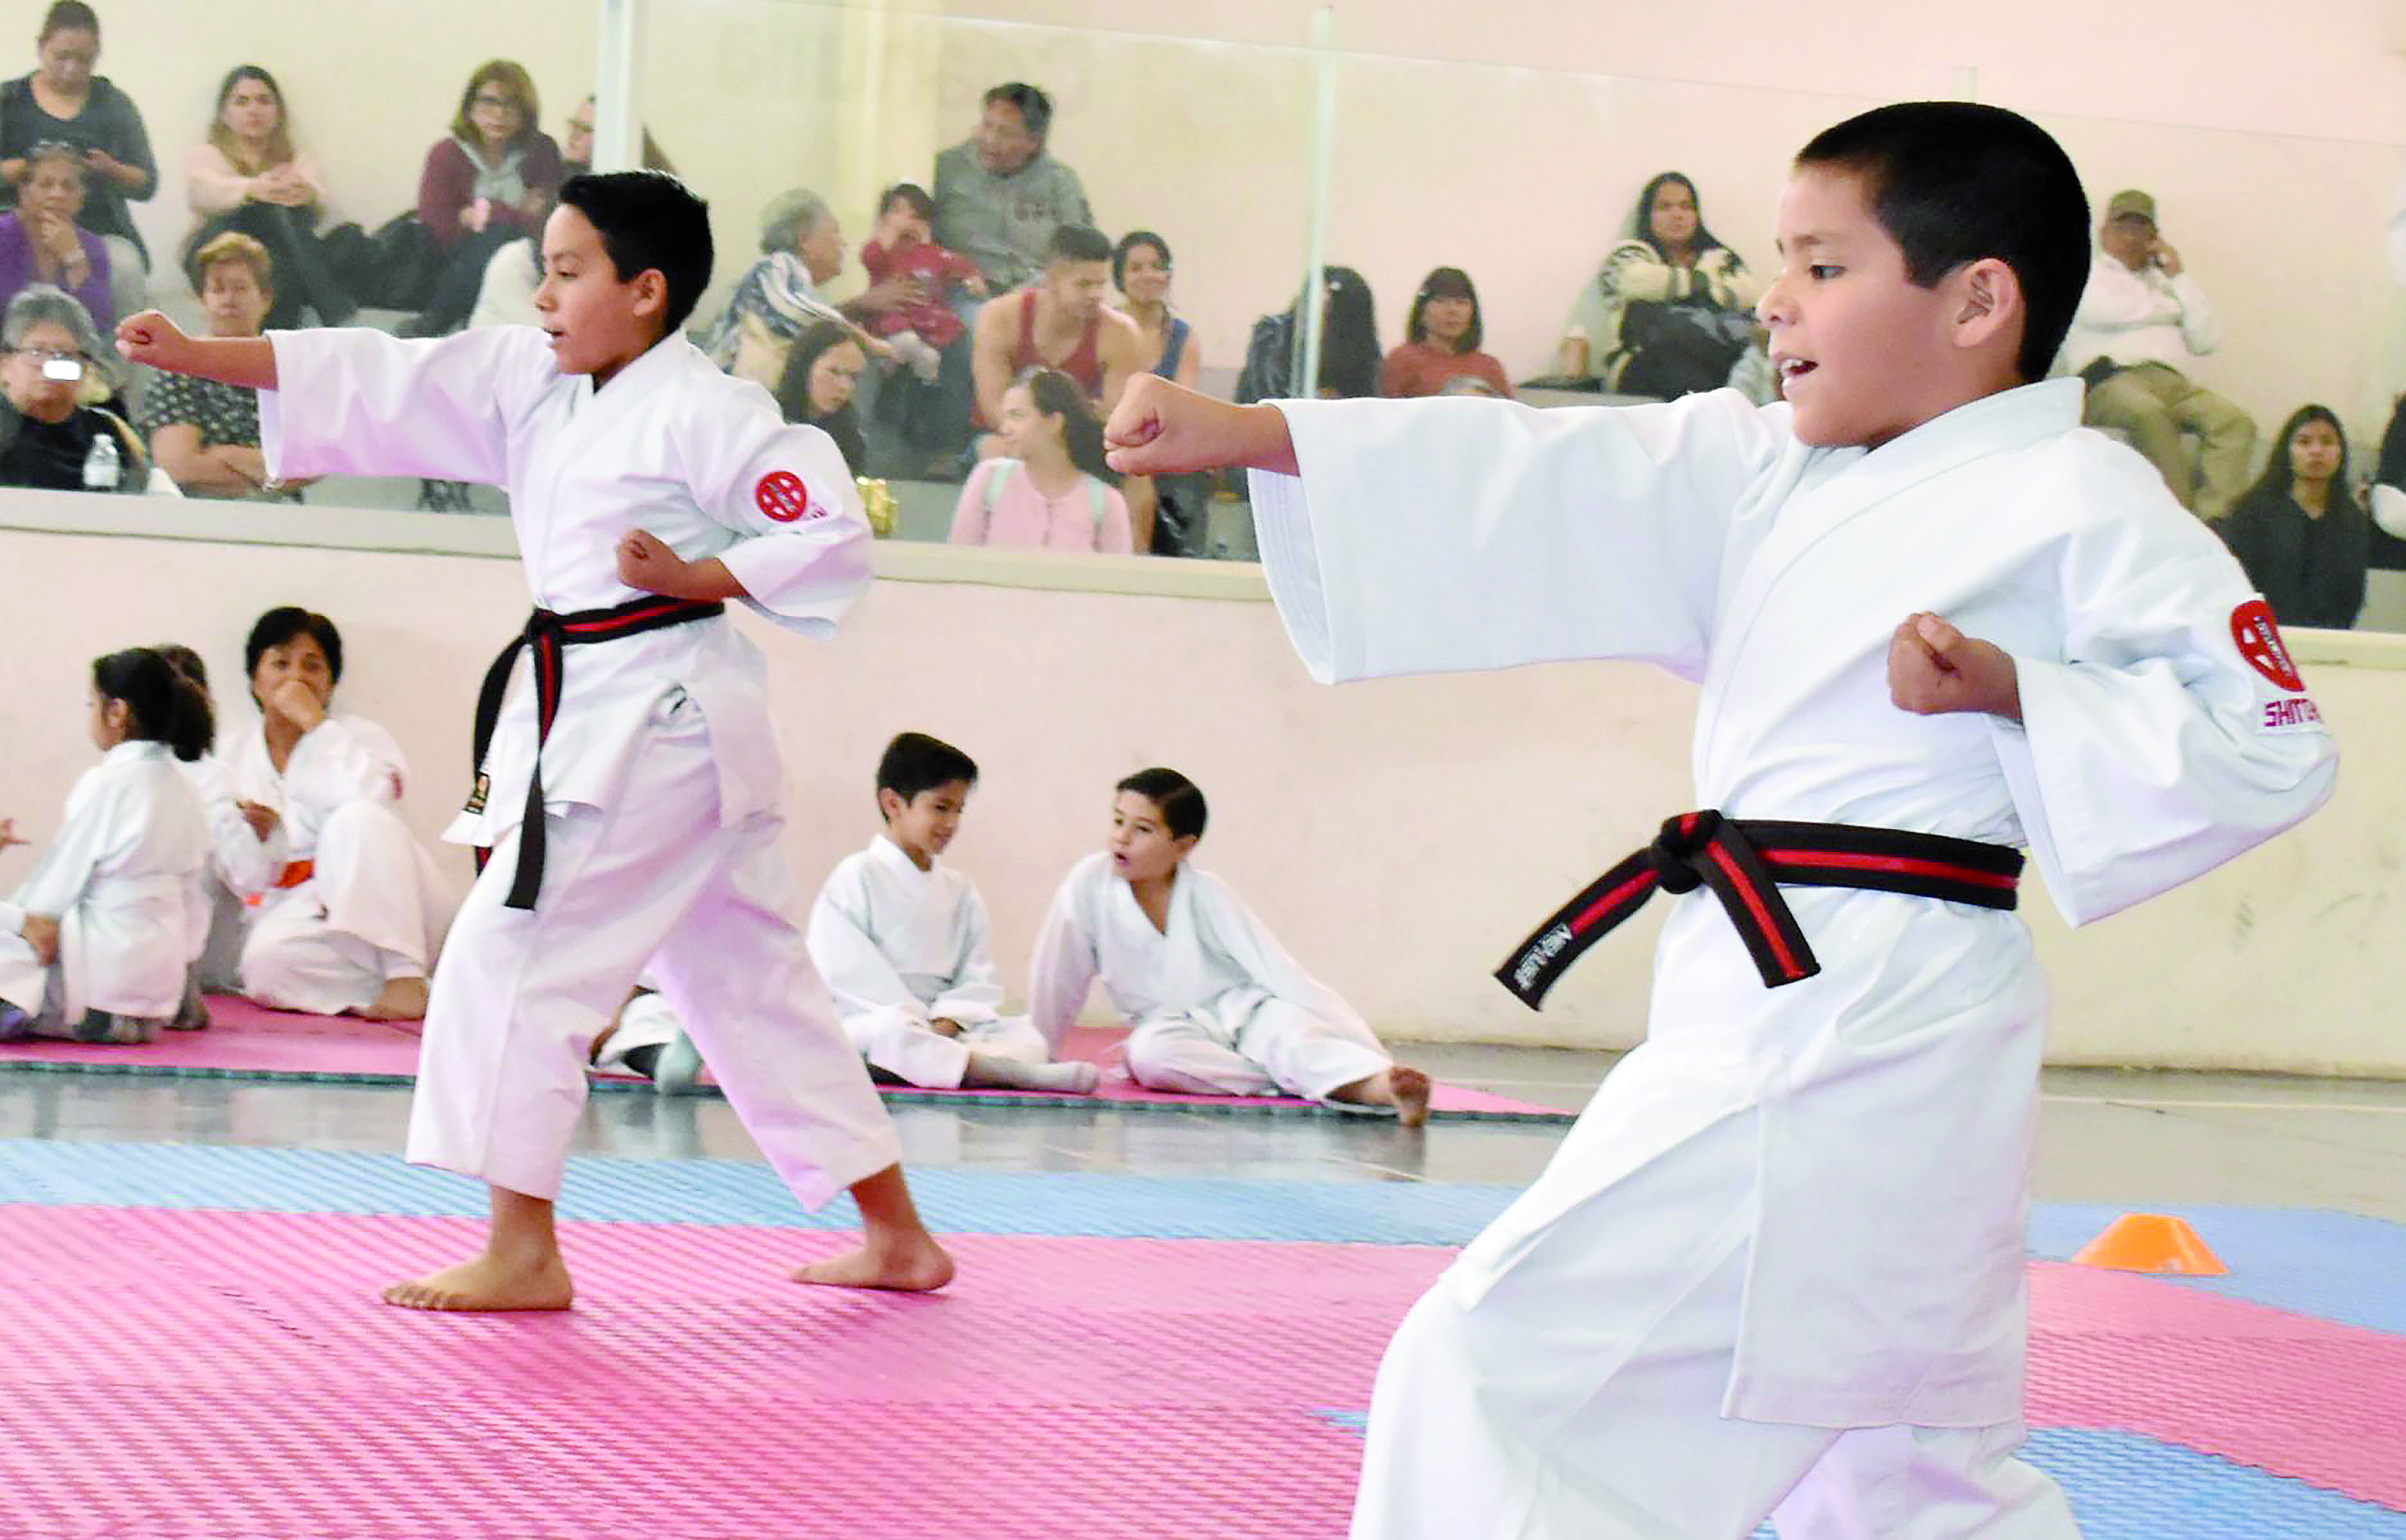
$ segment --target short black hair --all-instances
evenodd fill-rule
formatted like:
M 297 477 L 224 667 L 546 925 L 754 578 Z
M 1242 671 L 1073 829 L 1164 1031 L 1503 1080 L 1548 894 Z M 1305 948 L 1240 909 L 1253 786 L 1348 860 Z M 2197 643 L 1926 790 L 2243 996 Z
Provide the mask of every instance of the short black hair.
M 625 284 L 646 271 L 660 271 L 668 292 L 662 336 L 675 334 L 691 316 L 709 282 L 715 259 L 707 203 L 672 174 L 664 171 L 638 170 L 583 174 L 569 178 L 559 190 L 558 204 L 577 209 L 600 233 L 618 281 Z
M 1160 810 L 1165 827 L 1173 839 L 1202 836 L 1208 822 L 1208 805 L 1199 788 L 1182 773 L 1166 767 L 1151 767 L 1129 775 L 1116 784 L 1115 792 L 1131 792 L 1148 798 Z
M 1066 261 L 1111 261 L 1113 255 L 1112 244 L 1102 232 L 1091 226 L 1065 223 L 1055 228 L 1047 243 L 1047 265 Z
M 979 771 L 975 763 L 965 752 L 929 735 L 906 730 L 894 738 L 883 753 L 876 771 L 876 790 L 894 792 L 907 803 L 923 793 L 956 782 L 977 783 Z
M 1863 178 L 1875 219 L 1903 250 L 1909 280 L 1927 289 L 1965 265 L 1987 258 L 2001 261 L 2015 273 L 2023 292 L 2027 315 L 2016 367 L 2026 382 L 2045 377 L 2068 332 L 2091 269 L 2089 206 L 2072 160 L 2045 131 L 2027 119 L 2000 107 L 1961 102 L 1917 102 L 1878 107 L 1823 131 L 1798 154 L 1796 165 L 1848 169 Z
M 1158 252 L 1164 268 L 1174 268 L 1174 259 L 1166 240 L 1159 234 L 1149 230 L 1135 230 L 1125 234 L 1113 247 L 1111 258 L 1113 285 L 1124 291 L 1125 265 L 1129 256 L 1137 247 L 1149 246 Z
M 1040 142 L 1047 136 L 1054 111 L 1052 100 L 1041 88 L 1021 82 L 1008 82 L 991 88 L 983 95 L 983 105 L 1007 104 L 1012 106 L 1021 115 L 1026 131 Z
M 934 200 L 927 190 L 916 183 L 906 181 L 890 186 L 880 195 L 878 212 L 881 218 L 898 202 L 905 203 L 921 218 L 932 220 L 935 213 Z
M 97 657 L 92 664 L 92 686 L 102 698 L 126 703 L 128 740 L 159 742 L 167 744 L 181 761 L 197 761 L 215 741 L 213 716 L 206 696 L 156 648 L 137 647 Z
M 245 680 L 254 679 L 262 657 L 269 651 L 304 635 L 316 640 L 327 659 L 331 681 L 339 683 L 343 670 L 342 636 L 329 617 L 295 605 L 273 608 L 262 615 L 249 632 L 245 650 Z

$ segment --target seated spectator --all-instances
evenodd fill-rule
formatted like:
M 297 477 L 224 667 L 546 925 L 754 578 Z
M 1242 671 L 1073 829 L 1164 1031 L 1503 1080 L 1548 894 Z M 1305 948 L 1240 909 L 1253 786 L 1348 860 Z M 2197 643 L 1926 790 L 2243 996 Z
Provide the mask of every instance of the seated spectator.
M 897 360 L 930 384 L 938 378 L 946 350 L 966 334 L 966 326 L 947 303 L 956 288 L 981 299 L 987 295 L 986 284 L 974 263 L 932 240 L 933 202 L 924 190 L 906 181 L 888 189 L 881 197 L 878 228 L 860 254 L 872 285 L 885 286 L 893 278 L 909 279 L 896 302 L 867 312 L 870 330 L 888 342 Z
M 84 305 L 60 289 L 37 284 L 18 292 L 0 315 L 0 346 L 5 346 L 5 362 L 0 364 L 0 486 L 71 490 L 107 490 L 92 483 L 113 459 L 114 490 L 138 494 L 146 485 L 149 463 L 140 441 L 120 412 L 99 403 L 115 400 L 117 391 L 110 371 L 114 355 L 101 340 Z M 104 434 L 114 453 L 94 450 Z
M 262 454 L 257 390 L 191 375 L 164 372 L 149 384 L 139 417 L 156 461 L 188 496 L 297 501 L 305 481 L 272 481 Z M 216 337 L 256 337 L 272 310 L 276 278 L 273 260 L 265 246 L 241 232 L 227 231 L 198 250 L 191 259 L 205 314 L 205 334 Z
M 282 331 L 302 325 L 304 307 L 325 325 L 347 325 L 359 306 L 327 261 L 316 227 L 323 194 L 322 177 L 315 159 L 294 148 L 283 94 L 273 76 L 261 66 L 246 64 L 230 71 L 219 92 L 217 112 L 205 142 L 194 148 L 187 162 L 189 199 L 199 222 L 183 247 L 184 267 L 194 272 L 193 255 L 227 231 L 238 231 L 260 242 L 272 256 L 281 278 L 265 326 Z
M 93 75 L 100 51 L 100 22 L 92 7 L 81 0 L 58 0 L 47 11 L 38 37 L 38 68 L 0 87 L 0 199 L 12 201 L 29 171 L 28 154 L 35 145 L 63 141 L 82 153 L 89 186 L 78 222 L 110 247 L 111 314 L 125 317 L 144 307 L 150 259 L 131 217 L 128 201 L 148 201 L 157 190 L 157 168 L 141 116 L 131 98 L 106 78 Z
M 1080 384 L 1056 369 L 1030 369 L 1004 391 L 997 443 L 1001 456 L 977 465 L 962 489 L 949 538 L 953 544 L 1127 554 L 1135 549 L 1126 508 L 1105 461 L 1101 423 Z
M 1562 374 L 1600 389 L 1666 399 L 1720 388 L 1728 381 L 1755 334 L 1752 310 L 1762 288 L 1739 258 L 1705 227 L 1694 185 L 1682 174 L 1665 171 L 1643 188 L 1626 233 L 1576 302 L 1563 339 Z
M 1512 389 L 1499 360 L 1479 350 L 1484 329 L 1475 290 L 1466 274 L 1455 267 L 1440 267 L 1430 272 L 1416 294 L 1408 319 L 1406 340 L 1387 356 L 1381 370 L 1380 395 L 1397 398 L 1418 397 L 1447 393 L 1448 385 L 1458 377 L 1473 378 L 1489 388 L 1484 393 L 1509 399 Z
M 866 291 L 843 307 L 826 298 L 819 288 L 841 273 L 845 246 L 840 223 L 823 198 L 810 190 L 793 189 L 771 200 L 761 216 L 761 255 L 739 281 L 724 315 L 699 342 L 723 371 L 760 383 L 773 391 L 784 374 L 787 353 L 803 328 L 814 320 L 828 320 L 858 332 L 852 314 L 891 302 L 906 289 L 902 283 Z M 891 351 L 880 341 L 869 348 L 883 355 Z
M 71 146 L 55 142 L 35 146 L 26 156 L 27 169 L 14 211 L 0 216 L 0 303 L 33 284 L 50 285 L 71 292 L 101 327 L 113 326 L 110 257 L 103 240 L 78 225 L 77 215 L 85 198 L 86 177 L 81 155 Z
M 566 121 L 561 145 L 564 178 L 592 171 L 597 98 L 589 93 Z M 646 127 L 642 134 L 642 168 L 674 173 L 674 167 Z
M 2085 421 L 2121 431 L 2157 467 L 2176 498 L 2203 519 L 2220 518 L 2244 486 L 2257 430 L 2245 412 L 2228 400 L 2191 382 L 2185 372 L 2219 345 L 2218 328 L 2200 287 L 2187 274 L 2181 256 L 2158 233 L 2153 197 L 2133 189 L 2110 199 L 2090 276 L 2062 353 L 2064 368 L 2088 382 Z M 2193 465 L 2182 441 L 2185 431 L 2199 434 L 2202 449 Z
M 1125 234 L 1113 248 L 1112 277 L 1122 298 L 1121 309 L 1135 322 L 1140 338 L 1139 368 L 1194 389 L 1200 373 L 1202 349 L 1187 318 L 1176 312 L 1169 299 L 1174 262 L 1165 238 L 1152 231 L 1139 230 Z M 1207 555 L 1210 477 L 1201 474 L 1128 477 L 1123 484 L 1138 549 L 1163 556 L 1197 557 Z
M 486 269 L 495 249 L 523 236 L 537 235 L 563 178 L 559 148 L 539 126 L 539 102 L 533 83 L 523 67 L 508 60 L 492 60 L 480 66 L 467 82 L 447 137 L 430 148 L 421 176 L 417 212 L 434 240 L 440 268 L 426 309 L 403 330 L 411 334 L 433 335 L 458 328 L 470 315 Z
M 1065 225 L 1089 226 L 1095 221 L 1078 175 L 1050 156 L 1046 148 L 1054 110 L 1050 96 L 1035 86 L 1014 82 L 996 86 L 984 94 L 980 124 L 971 138 L 939 154 L 935 165 L 933 237 L 940 245 L 968 256 L 979 267 L 991 291 L 998 294 L 1031 283 L 1046 263 L 1054 231 Z
M 2350 489 L 2345 435 L 2338 418 L 2328 407 L 2309 405 L 2293 414 L 2275 439 L 2267 468 L 2215 527 L 2284 627 L 2352 628 L 2365 601 L 2371 521 Z
M 1076 382 L 1104 418 L 1110 415 L 1130 377 L 1139 370 L 1142 344 L 1133 320 L 1106 304 L 1112 247 L 1102 233 L 1083 225 L 1064 225 L 1053 232 L 1041 282 L 1002 297 L 980 311 L 974 331 L 973 360 L 977 425 L 987 430 L 999 426 L 1003 393 L 1031 368 L 1058 371 Z
M 806 325 L 787 354 L 785 366 L 773 392 L 785 420 L 819 428 L 831 437 L 856 477 L 865 473 L 865 448 L 853 401 L 868 359 L 852 328 L 841 322 L 820 319 Z
M 1319 366 L 1313 394 L 1323 399 L 1351 399 L 1377 395 L 1381 363 L 1371 290 L 1357 271 L 1344 267 L 1323 267 Z M 1300 327 L 1300 298 L 1284 312 L 1256 319 L 1235 392 L 1239 403 L 1295 398 Z
M 2374 530 L 2371 537 L 2369 566 L 2381 571 L 2406 571 L 2406 397 L 2399 397 L 2385 429 L 2367 501 Z

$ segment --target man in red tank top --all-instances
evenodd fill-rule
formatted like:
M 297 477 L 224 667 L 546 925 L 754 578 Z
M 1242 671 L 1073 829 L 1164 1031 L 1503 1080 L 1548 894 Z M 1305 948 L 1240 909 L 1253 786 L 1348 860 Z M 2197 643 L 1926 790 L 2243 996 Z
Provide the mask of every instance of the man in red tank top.
M 1142 336 L 1132 318 L 1103 302 L 1110 286 L 1111 242 L 1093 227 L 1065 224 L 1056 229 L 1048 246 L 1046 267 L 1036 284 L 998 296 L 977 313 L 973 361 L 977 426 L 987 430 L 999 420 L 1002 396 L 1014 378 L 1026 370 L 1040 367 L 1056 369 L 1079 382 L 1107 417 L 1130 377 L 1141 368 Z

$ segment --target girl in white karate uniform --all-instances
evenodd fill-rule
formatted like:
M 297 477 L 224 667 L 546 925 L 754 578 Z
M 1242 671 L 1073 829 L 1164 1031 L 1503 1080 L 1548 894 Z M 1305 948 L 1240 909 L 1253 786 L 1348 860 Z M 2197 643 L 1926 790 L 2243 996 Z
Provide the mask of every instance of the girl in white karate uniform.
M 192 761 L 176 761 L 200 798 L 209 830 L 210 860 L 199 882 L 198 899 L 205 925 L 194 946 L 195 991 L 222 992 L 238 990 L 241 953 L 248 933 L 250 902 L 270 888 L 282 869 L 281 843 L 272 838 L 280 821 L 272 810 L 239 798 L 226 764 L 212 752 L 205 752 Z M 163 643 L 157 649 L 208 701 L 214 720 L 215 709 L 205 663 L 192 649 L 177 643 Z
M 1342 997 L 1302 969 L 1227 885 L 1187 861 L 1207 823 L 1208 808 L 1198 787 L 1175 770 L 1156 767 L 1130 775 L 1115 787 L 1109 847 L 1076 865 L 1058 889 L 1040 933 L 1031 968 L 1030 1018 L 1051 1046 L 1075 1023 L 1096 977 L 1130 1024 L 1125 1057 L 1131 1079 L 1152 1089 L 1198 1095 L 1259 1095 L 1280 1092 L 1330 1104 L 1394 1111 L 1407 1127 L 1424 1123 L 1431 1082 L 1422 1071 L 1395 1065 L 1370 1028 Z
M 243 991 L 262 1006 L 317 1014 L 353 1014 L 377 1020 L 416 1019 L 425 1015 L 432 967 L 456 905 L 453 891 L 397 812 L 407 772 L 405 757 L 390 733 L 368 718 L 332 712 L 332 697 L 343 671 L 342 638 L 331 620 L 296 606 L 280 606 L 261 615 L 247 640 L 244 664 L 262 722 L 233 752 L 233 780 L 239 801 L 273 815 L 266 850 L 273 870 L 244 944 L 240 969 Z
M 1453 1264 L 1401 1324 L 1379 1373 L 1352 1531 L 1356 1540 L 1740 1540 L 1775 1510 L 1782 1540 L 2059 1540 L 2077 1532 L 2059 1489 L 2022 1461 L 2028 1180 L 2046 993 L 2012 897 L 2026 846 L 2069 920 L 2085 924 L 2194 877 L 2305 818 L 2331 791 L 2336 752 L 2264 606 L 2220 543 L 2175 503 L 2143 459 L 2080 426 L 2080 382 L 2045 378 L 2088 273 L 2088 212 L 2075 168 L 2041 128 L 1992 106 L 1927 102 L 1874 110 L 1823 134 L 1799 157 L 1778 213 L 1786 268 L 1761 304 L 1788 399 L 1761 409 L 1724 390 L 1652 407 L 1543 412 L 1479 401 L 1229 407 L 1139 379 L 1111 424 L 1125 473 L 1247 464 L 1270 587 L 1299 652 L 1323 681 L 1605 657 L 1654 662 L 1701 685 L 1693 747 L 1701 803 L 1536 931 L 1498 975 L 1521 996 L 1655 887 L 1684 895 L 1663 926 L 1647 1041 L 1615 1067 L 1542 1177 Z
M 187 999 L 192 942 L 204 924 L 196 904 L 197 883 L 207 861 L 207 833 L 198 798 L 175 765 L 204 753 L 211 732 L 207 702 L 156 649 L 135 648 L 104 657 L 93 664 L 89 732 L 103 759 L 72 788 L 60 829 L 34 870 L 0 908 L 0 1040 L 29 1036 L 109 1043 L 147 1043 L 173 1025 Z M 9 822 L 0 822 L 0 846 L 20 843 Z

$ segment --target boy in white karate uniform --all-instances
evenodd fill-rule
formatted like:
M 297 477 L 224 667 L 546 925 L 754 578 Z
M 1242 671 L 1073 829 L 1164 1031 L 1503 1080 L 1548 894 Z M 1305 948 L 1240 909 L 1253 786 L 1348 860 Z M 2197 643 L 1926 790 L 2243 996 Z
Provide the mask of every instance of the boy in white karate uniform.
M 314 1014 L 354 1014 L 376 1020 L 415 1020 L 426 1015 L 432 966 L 457 905 L 453 891 L 396 811 L 406 785 L 407 763 L 393 735 L 371 719 L 333 711 L 332 698 L 345 669 L 342 637 L 329 617 L 289 604 L 269 610 L 255 622 L 245 645 L 246 674 L 262 721 L 233 751 L 231 769 L 237 802 L 263 835 L 273 869 L 244 942 L 240 970 L 244 994 L 262 1006 Z
M 1303 970 L 1225 883 L 1188 863 L 1209 818 L 1200 789 L 1177 770 L 1156 766 L 1129 776 L 1115 787 L 1109 848 L 1081 861 L 1061 883 L 1040 932 L 1030 973 L 1030 1018 L 1050 1046 L 1073 1025 L 1097 976 L 1130 1025 L 1125 1055 L 1131 1079 L 1152 1089 L 1196 1095 L 1261 1095 L 1279 1092 L 1336 1105 L 1391 1110 L 1409 1128 L 1425 1122 L 1431 1084 L 1424 1073 L 1395 1065 L 1371 1029 L 1341 996 Z
M 1322 680 L 1595 657 L 1651 660 L 1701 684 L 1694 762 L 1702 802 L 1535 933 L 1498 975 L 1525 1000 L 1657 886 L 1684 894 L 1661 939 L 1649 1040 L 1614 1068 L 1541 1179 L 1468 1249 L 1403 1322 L 1379 1373 L 1352 1533 L 1363 1540 L 1741 1538 L 1775 1509 L 1781 1536 L 2069 1536 L 2075 1529 L 2058 1488 L 2021 1461 L 2027 1173 L 2036 1118 L 2045 991 L 2012 896 L 2026 844 L 2068 918 L 2086 923 L 2189 879 L 2307 816 L 2331 789 L 2336 754 L 2261 599 L 2139 457 L 2080 427 L 2080 383 L 2045 378 L 2088 275 L 2087 205 L 2072 163 L 2040 128 L 1990 106 L 1918 103 L 1875 110 L 1826 132 L 1800 154 L 1778 212 L 1785 270 L 1760 304 L 1787 402 L 1759 409 L 1724 391 L 1650 407 L 1541 412 L 1485 401 L 1227 406 L 1140 380 L 1109 428 L 1129 473 L 1247 464 L 1272 590 L 1298 649 Z
M 877 770 L 876 798 L 885 828 L 865 850 L 844 858 L 831 872 L 814 905 L 807 935 L 812 956 L 833 990 L 845 1031 L 868 1065 L 913 1085 L 932 1087 L 993 1086 L 1085 1094 L 1097 1084 L 1097 1067 L 1080 1061 L 1052 1063 L 1051 1044 L 1026 1018 L 1000 1015 L 1003 994 L 990 955 L 987 911 L 972 882 L 939 860 L 953 840 L 977 779 L 977 765 L 957 748 L 924 734 L 905 731 L 887 745 Z
M 423 343 L 337 328 L 249 339 L 188 339 L 154 312 L 120 325 L 120 350 L 134 360 L 262 389 L 263 452 L 276 475 L 347 471 L 504 485 L 537 609 L 488 674 L 479 704 L 478 781 L 450 837 L 491 852 L 447 940 L 433 982 L 409 1140 L 409 1158 L 481 1178 L 489 1187 L 493 1226 L 475 1258 L 385 1291 L 390 1304 L 441 1309 L 565 1309 L 574 1292 L 554 1232 L 554 1200 L 585 1095 L 587 1053 L 648 964 L 772 1166 L 814 1208 L 849 1188 L 865 1221 L 861 1248 L 800 1270 L 800 1281 L 910 1290 L 941 1288 L 954 1264 L 920 1222 L 899 1166 L 898 1138 L 809 962 L 780 845 L 779 764 L 757 652 L 723 613 L 729 599 L 807 634 L 825 635 L 868 585 L 870 535 L 840 454 L 819 430 L 785 425 L 765 390 L 722 374 L 679 332 L 710 278 L 708 207 L 665 173 L 620 173 L 571 178 L 544 231 L 543 329 L 503 327 Z

